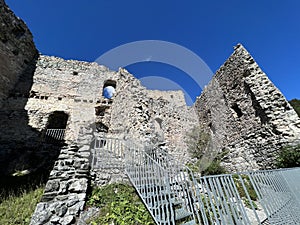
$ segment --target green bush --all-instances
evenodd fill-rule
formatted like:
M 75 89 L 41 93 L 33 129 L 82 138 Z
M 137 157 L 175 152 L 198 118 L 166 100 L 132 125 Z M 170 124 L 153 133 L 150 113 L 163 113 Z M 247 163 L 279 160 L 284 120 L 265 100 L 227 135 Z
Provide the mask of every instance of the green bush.
M 212 144 L 210 133 L 206 132 L 204 128 L 200 126 L 195 126 L 191 131 L 187 133 L 186 137 L 186 141 L 188 148 L 188 150 L 192 158 L 196 159 L 196 162 L 187 164 L 187 165 L 193 172 L 200 173 L 203 175 L 208 175 L 223 174 L 227 172 L 221 165 L 221 160 L 229 151 L 224 151 L 220 153 L 217 152 L 217 149 L 215 149 L 213 143 Z
M 289 102 L 294 109 L 300 118 L 300 100 L 296 99 L 294 99 L 290 101 Z
M 125 225 L 153 225 L 155 224 L 151 216 L 137 194 L 134 188 L 127 184 L 117 183 L 119 184 L 110 184 L 100 188 L 95 188 L 92 193 L 88 200 L 87 205 L 96 207 L 100 208 L 100 213 L 97 217 L 88 222 L 93 225 L 99 224 L 104 225 L 108 224 Z
M 220 165 L 221 161 L 217 159 L 214 159 L 209 165 L 202 173 L 202 175 L 214 175 L 223 174 L 227 173 L 227 170 L 222 166 Z
M 281 149 L 278 156 L 276 160 L 276 166 L 279 168 L 286 168 L 299 167 L 300 165 L 300 143 L 299 145 L 293 146 L 286 146 Z
M 210 140 L 210 136 L 207 132 L 206 133 L 202 127 L 195 126 L 191 131 L 187 133 L 186 138 L 186 143 L 188 147 L 188 150 L 191 156 L 198 159 L 202 158 L 206 151 L 208 147 Z

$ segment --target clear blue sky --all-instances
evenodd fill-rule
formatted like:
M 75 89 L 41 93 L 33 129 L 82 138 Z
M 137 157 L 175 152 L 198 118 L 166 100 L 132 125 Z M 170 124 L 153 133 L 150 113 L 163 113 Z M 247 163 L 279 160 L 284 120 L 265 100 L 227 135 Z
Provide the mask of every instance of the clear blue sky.
M 43 0 L 39 1 L 31 0 L 24 1 L 16 0 L 5 0 L 11 9 L 26 22 L 33 34 L 37 48 L 42 54 L 58 56 L 67 59 L 77 59 L 91 62 L 107 51 L 120 45 L 139 40 L 162 40 L 172 42 L 184 46 L 199 55 L 214 72 L 220 67 L 233 51 L 233 46 L 241 42 L 252 55 L 264 71 L 289 100 L 293 98 L 300 98 L 300 0 L 254 0 L 250 1 L 232 0 L 212 0 L 208 1 L 194 0 L 187 1 L 171 0 L 153 0 L 149 1 L 137 0 L 118 1 L 114 0 Z M 181 70 L 159 63 L 137 63 L 126 68 L 138 78 L 154 74 L 164 75 L 168 77 L 171 73 L 176 82 L 189 91 L 193 99 L 200 93 L 199 89 Z

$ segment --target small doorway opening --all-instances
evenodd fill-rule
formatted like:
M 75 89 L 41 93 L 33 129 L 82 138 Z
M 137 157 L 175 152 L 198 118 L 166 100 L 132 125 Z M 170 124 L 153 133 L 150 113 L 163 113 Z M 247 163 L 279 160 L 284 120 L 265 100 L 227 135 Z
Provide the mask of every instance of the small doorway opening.
M 57 144 L 61 144 L 64 140 L 65 135 L 65 131 L 67 124 L 69 115 L 64 112 L 60 111 L 55 111 L 50 115 L 48 119 L 48 123 L 46 131 L 45 130 L 44 140 L 46 143 Z
M 68 118 L 68 114 L 62 111 L 54 111 L 49 117 L 48 122 L 47 129 L 66 129 Z

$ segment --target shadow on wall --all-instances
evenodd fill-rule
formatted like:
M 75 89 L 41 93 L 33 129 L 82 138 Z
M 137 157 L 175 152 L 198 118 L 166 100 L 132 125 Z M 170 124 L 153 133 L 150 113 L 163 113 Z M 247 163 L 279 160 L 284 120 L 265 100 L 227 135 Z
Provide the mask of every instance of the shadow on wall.
M 0 192 L 5 195 L 36 186 L 45 183 L 48 179 L 49 174 L 59 154 L 61 147 L 65 145 L 64 141 L 56 142 L 45 142 L 44 138 L 45 134 L 28 125 L 29 123 L 28 113 L 25 108 L 33 82 L 33 77 L 36 67 L 36 58 L 28 67 L 20 77 L 14 88 L 10 93 L 8 98 L 4 102 L 3 106 L 0 110 Z M 55 127 L 59 125 L 50 119 L 48 123 Z M 62 117 L 66 115 L 60 114 Z

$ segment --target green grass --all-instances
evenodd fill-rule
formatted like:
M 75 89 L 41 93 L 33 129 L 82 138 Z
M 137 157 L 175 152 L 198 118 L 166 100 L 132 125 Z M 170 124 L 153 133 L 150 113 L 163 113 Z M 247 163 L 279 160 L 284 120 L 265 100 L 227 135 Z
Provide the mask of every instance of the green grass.
M 110 184 L 100 188 L 95 188 L 89 198 L 87 204 L 88 206 L 92 206 L 100 208 L 100 214 L 95 218 L 88 222 L 93 225 L 101 224 L 102 225 L 107 225 L 111 224 L 120 225 L 153 225 L 155 224 L 151 216 L 137 194 L 134 188 L 127 184 L 120 183 L 116 184 Z
M 38 188 L 29 190 L 23 190 L 16 194 L 11 194 L 5 197 L 0 194 L 0 225 L 26 225 L 30 223 L 30 220 L 33 213 L 37 204 L 40 200 L 42 196 L 44 188 L 39 187 Z

